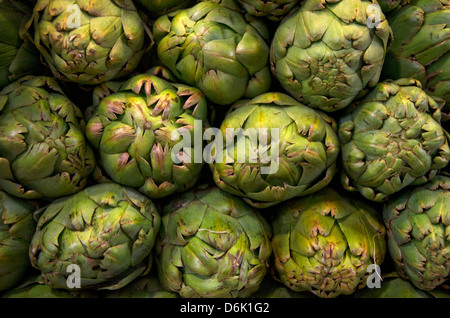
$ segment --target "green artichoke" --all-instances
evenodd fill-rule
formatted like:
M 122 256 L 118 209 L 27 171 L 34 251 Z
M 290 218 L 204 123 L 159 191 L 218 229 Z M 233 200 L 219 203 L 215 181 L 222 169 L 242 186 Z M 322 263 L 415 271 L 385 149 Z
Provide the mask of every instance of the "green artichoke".
M 34 207 L 29 202 L 23 201 L 11 196 L 0 190 L 0 291 L 5 291 L 10 289 L 20 283 L 26 273 L 31 267 L 30 261 L 28 257 L 28 248 L 35 230 L 36 223 L 33 218 Z
M 170 291 L 177 292 L 183 298 L 225 298 L 248 297 L 256 291 L 268 270 L 268 260 L 271 255 L 270 239 L 271 235 L 270 227 L 266 220 L 256 211 L 252 209 L 240 199 L 232 196 L 216 187 L 210 187 L 202 186 L 178 196 L 164 206 L 162 214 L 162 225 L 155 249 L 157 269 L 162 287 Z
M 450 267 L 450 238 L 449 234 L 450 224 L 450 177 L 438 175 L 425 185 L 408 188 L 386 203 L 383 214 L 385 223 L 388 230 L 388 247 L 397 271 L 403 278 L 408 279 L 419 289 L 431 291 L 449 279 Z
M 334 297 L 353 294 L 357 289 L 365 286 L 371 272 L 367 270 L 371 264 L 381 265 L 384 260 L 386 249 L 385 234 L 386 230 L 375 209 L 362 200 L 348 196 L 328 187 L 323 190 L 306 197 L 293 199 L 279 205 L 275 218 L 272 223 L 273 234 L 272 243 L 274 259 L 274 267 L 279 278 L 286 286 L 297 292 L 310 291 L 320 297 Z
M 202 147 L 198 157 L 196 147 L 202 146 L 203 141 L 202 136 L 204 128 L 208 125 L 206 98 L 198 89 L 178 84 L 172 84 L 160 78 L 146 74 L 134 76 L 120 86 L 117 92 L 110 94 L 102 99 L 96 107 L 87 125 L 86 136 L 98 153 L 99 164 L 109 178 L 116 183 L 137 189 L 150 198 L 161 198 L 176 192 L 188 190 L 194 186 L 200 175 L 203 166 Z M 183 158 L 179 157 L 178 145 L 184 145 Z M 199 145 L 195 139 L 198 134 L 201 138 Z
M 24 33 L 26 22 L 31 16 L 32 8 L 23 2 L 12 0 L 0 0 L 0 19 L 2 26 L 0 30 L 0 89 L 26 75 L 38 72 L 42 69 L 39 56 L 39 53 L 33 43 L 27 39 Z
M 176 77 L 183 83 L 199 88 L 210 101 L 219 105 L 229 105 L 242 98 L 252 98 L 267 91 L 271 84 L 271 76 L 269 66 L 269 47 L 262 35 L 266 30 L 260 31 L 247 21 L 241 13 L 209 1 L 198 3 L 192 8 L 179 11 L 175 14 L 162 16 L 155 22 L 153 31 L 157 45 L 158 57 L 162 64 L 171 70 Z
M 276 31 L 271 46 L 271 66 L 273 74 L 288 93 L 306 105 L 326 111 L 333 112 L 347 107 L 367 89 L 376 85 L 379 80 L 386 52 L 391 34 L 391 30 L 384 16 L 376 2 L 365 0 L 305 0 L 300 6 L 298 10 L 283 21 Z
M 248 14 L 259 17 L 265 17 L 269 19 L 274 21 L 278 21 L 285 17 L 296 5 L 303 0 L 237 0 L 240 5 L 245 9 Z
M 392 28 L 395 41 L 388 50 L 383 71 L 383 78 L 402 78 L 409 77 L 418 79 L 429 94 L 441 98 L 450 104 L 450 0 L 411 0 L 410 3 L 393 12 L 389 19 L 389 23 Z
M 408 186 L 423 184 L 434 177 L 439 171 L 448 165 L 450 158 L 450 149 L 445 132 L 440 124 L 441 118 L 441 112 L 436 102 L 422 90 L 420 82 L 413 79 L 402 79 L 394 81 L 387 81 L 379 84 L 350 112 L 339 119 L 339 138 L 341 143 L 342 165 L 343 169 L 342 182 L 346 189 L 352 191 L 358 191 L 367 199 L 380 202 L 384 201 L 393 194 Z
M 148 13 L 153 17 L 158 17 L 180 9 L 186 8 L 191 6 L 194 2 L 194 0 L 136 0 L 136 5 L 141 8 Z
M 152 267 L 153 248 L 160 225 L 160 217 L 158 209 L 152 201 L 135 190 L 111 183 L 93 185 L 73 195 L 58 199 L 54 201 L 39 211 L 37 228 L 30 245 L 29 254 L 32 265 L 41 272 L 44 282 L 54 288 L 70 290 L 99 289 L 113 290 L 121 288 L 140 276 L 148 273 Z M 79 266 L 78 277 L 80 286 L 76 286 L 77 280 L 72 281 L 73 275 L 78 274 L 72 266 Z
M 409 0 L 377 0 L 378 3 L 384 13 L 387 13 L 392 11 L 399 7 L 402 3 L 407 2 L 409 2 Z
M 234 195 L 243 197 L 246 202 L 257 208 L 265 208 L 294 197 L 308 195 L 321 189 L 330 183 L 337 170 L 337 161 L 340 148 L 336 123 L 332 118 L 321 112 L 303 105 L 287 95 L 280 93 L 265 93 L 251 100 L 238 103 L 231 107 L 220 127 L 221 136 L 212 142 L 210 150 L 215 148 L 216 154 L 211 160 L 210 167 L 213 173 L 213 178 L 218 187 Z
M 148 47 L 147 39 L 151 39 L 150 32 L 141 18 L 132 1 L 128 0 L 39 0 L 34 9 L 35 43 L 56 78 L 61 80 L 73 82 L 84 85 L 95 85 L 129 75 L 137 67 Z
M 0 187 L 10 194 L 26 199 L 49 198 L 55 198 L 75 193 L 85 187 L 87 180 L 95 165 L 94 154 L 85 139 L 84 132 L 85 124 L 81 110 L 70 101 L 53 78 L 30 76 L 26 76 L 4 88 L 0 93 Z

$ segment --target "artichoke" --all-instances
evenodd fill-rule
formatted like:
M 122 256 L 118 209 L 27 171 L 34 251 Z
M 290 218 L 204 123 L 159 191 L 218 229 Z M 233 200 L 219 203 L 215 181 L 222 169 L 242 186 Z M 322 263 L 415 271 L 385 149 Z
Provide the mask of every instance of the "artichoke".
M 388 201 L 383 212 L 385 224 L 388 230 L 388 247 L 397 271 L 403 278 L 408 279 L 419 289 L 431 291 L 449 279 L 450 267 L 450 239 L 449 235 L 450 223 L 450 177 L 439 175 L 423 185 L 409 188 L 404 190 L 397 196 Z
M 238 103 L 231 107 L 220 127 L 222 137 L 217 138 L 209 146 L 217 152 L 211 160 L 210 167 L 213 173 L 213 178 L 217 186 L 234 195 L 243 197 L 246 202 L 257 208 L 266 208 L 294 197 L 308 195 L 321 189 L 330 183 L 337 170 L 337 161 L 340 148 L 336 123 L 332 118 L 321 112 L 303 105 L 286 94 L 278 93 L 265 93 L 251 100 Z
M 34 9 L 35 43 L 56 78 L 61 80 L 73 82 L 84 85 L 95 85 L 129 75 L 137 66 L 141 60 L 149 45 L 147 40 L 152 38 L 150 32 L 141 18 L 136 8 L 131 0 L 63 0 L 39 0 Z
M 258 17 L 265 17 L 271 20 L 275 21 L 279 21 L 291 11 L 301 0 L 237 0 L 240 5 L 245 9 L 248 14 Z
M 32 265 L 41 272 L 44 282 L 54 288 L 70 290 L 99 289 L 113 290 L 121 288 L 140 276 L 145 275 L 150 271 L 152 265 L 153 249 L 160 223 L 160 215 L 158 209 L 152 201 L 135 190 L 111 183 L 93 185 L 73 195 L 58 199 L 37 212 L 38 218 L 37 228 L 30 245 L 29 254 Z M 71 277 L 74 264 L 79 267 L 79 286 L 68 284 Z
M 8 290 L 20 283 L 26 273 L 31 267 L 30 261 L 28 257 L 28 248 L 35 230 L 36 223 L 33 218 L 34 207 L 29 202 L 23 201 L 11 196 L 0 190 L 0 292 Z
M 22 2 L 11 0 L 0 0 L 0 19 L 2 26 L 0 30 L 0 89 L 26 75 L 38 72 L 42 68 L 40 62 L 39 53 L 33 43 L 27 39 L 24 33 L 26 21 L 31 17 L 32 8 Z
M 75 193 L 86 186 L 87 180 L 95 165 L 95 161 L 93 152 L 85 140 L 84 131 L 85 124 L 81 110 L 70 101 L 53 78 L 38 76 L 26 76 L 4 88 L 0 93 L 0 187 L 10 194 L 26 199 L 49 198 L 55 198 Z
M 298 10 L 283 21 L 276 31 L 272 42 L 270 54 L 272 72 L 286 91 L 301 102 L 311 107 L 320 109 L 328 112 L 332 112 L 345 108 L 369 88 L 375 86 L 379 80 L 386 52 L 391 34 L 391 29 L 378 5 L 368 0 L 337 0 L 333 1 L 319 0 L 305 0 L 300 6 Z M 380 19 L 372 22 L 372 16 Z
M 180 9 L 187 8 L 193 4 L 194 0 L 136 0 L 136 5 L 141 8 L 148 13 L 153 17 L 158 17 Z
M 399 7 L 402 3 L 409 1 L 410 0 L 377 0 L 378 3 L 384 13 L 387 13 L 392 11 Z M 388 20 L 389 22 L 389 19 Z
M 441 125 L 441 111 L 437 103 L 423 91 L 419 81 L 412 79 L 402 79 L 394 81 L 386 81 L 377 85 L 352 111 L 340 118 L 339 123 L 339 138 L 341 143 L 342 165 L 343 169 L 342 182 L 345 188 L 350 191 L 358 191 L 367 199 L 379 202 L 385 201 L 393 194 L 408 186 L 423 184 L 430 180 L 442 169 L 448 165 L 450 158 L 450 150 L 446 134 Z
M 306 197 L 293 199 L 279 205 L 272 225 L 273 233 L 272 244 L 276 274 L 285 285 L 296 292 L 309 291 L 320 297 L 334 297 L 353 294 L 357 289 L 365 286 L 369 275 L 368 268 L 371 264 L 381 265 L 384 260 L 386 249 L 385 234 L 386 230 L 375 209 L 358 198 L 350 197 L 328 187 L 323 190 Z
M 248 297 L 256 291 L 268 271 L 268 260 L 271 255 L 270 239 L 271 235 L 270 227 L 266 220 L 256 211 L 252 209 L 240 199 L 232 196 L 216 187 L 200 186 L 173 199 L 162 209 L 162 225 L 155 249 L 156 257 L 156 263 L 162 287 L 170 291 L 177 292 L 182 298 L 225 298 Z
M 434 97 L 438 97 L 450 104 L 450 0 L 411 0 L 410 3 L 393 12 L 389 19 L 389 23 L 392 28 L 395 40 L 388 50 L 383 71 L 383 78 L 414 78 L 419 80 L 426 91 Z
M 204 128 L 208 125 L 207 116 L 207 105 L 205 97 L 198 89 L 179 84 L 172 84 L 160 78 L 146 74 L 134 76 L 120 86 L 118 90 L 100 100 L 87 124 L 86 135 L 89 141 L 98 152 L 99 164 L 109 178 L 116 183 L 137 189 L 150 198 L 161 198 L 176 192 L 184 191 L 193 187 L 199 178 L 203 165 L 202 151 L 198 156 L 197 148 L 202 146 L 203 138 L 199 145 L 194 138 L 198 135 L 202 136 Z M 183 144 L 183 154 L 180 158 L 178 147 Z
M 194 7 L 179 11 L 175 14 L 162 16 L 155 22 L 153 31 L 157 45 L 158 57 L 162 64 L 171 70 L 174 75 L 183 83 L 199 88 L 209 100 L 218 105 L 229 105 L 243 98 L 252 98 L 267 91 L 271 84 L 271 76 L 269 66 L 269 47 L 263 36 L 265 30 L 260 31 L 253 25 L 261 25 L 248 22 L 241 13 L 216 3 L 208 1 L 198 3 Z

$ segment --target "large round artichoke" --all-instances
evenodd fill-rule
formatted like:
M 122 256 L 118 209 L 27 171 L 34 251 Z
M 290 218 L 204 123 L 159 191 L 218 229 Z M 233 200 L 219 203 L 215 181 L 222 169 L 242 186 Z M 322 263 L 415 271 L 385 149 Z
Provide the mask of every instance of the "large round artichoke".
M 222 189 L 230 193 L 244 198 L 247 203 L 259 208 L 265 208 L 296 196 L 307 195 L 321 189 L 330 183 L 337 170 L 337 161 L 340 148 L 336 132 L 337 126 L 334 120 L 325 114 L 301 104 L 287 95 L 280 93 L 265 93 L 251 100 L 238 103 L 231 107 L 220 127 L 221 136 L 212 143 L 210 149 L 216 152 L 214 160 L 210 165 L 215 183 Z
M 368 87 L 373 87 L 378 83 L 391 33 L 391 30 L 379 6 L 368 0 L 305 0 L 300 6 L 298 10 L 283 21 L 275 33 L 271 48 L 271 65 L 273 74 L 279 81 L 284 89 L 295 98 L 309 106 L 331 112 L 345 108 L 354 100 Z M 372 16 L 379 19 L 372 21 Z
M 119 90 L 103 98 L 96 107 L 87 125 L 86 134 L 89 141 L 98 152 L 99 164 L 109 178 L 116 183 L 135 188 L 151 198 L 161 198 L 176 192 L 186 190 L 193 187 L 200 175 L 203 166 L 202 149 L 203 140 L 202 136 L 204 128 L 208 125 L 207 114 L 207 104 L 204 96 L 198 89 L 177 84 L 172 84 L 160 78 L 146 74 L 134 76 L 120 86 Z M 198 134 L 200 138 L 200 145 L 195 138 Z M 183 151 L 183 157 L 179 157 L 179 151 Z M 177 149 L 179 145 L 183 145 L 184 149 Z M 195 150 L 199 147 L 200 151 Z
M 8 194 L 0 190 L 0 292 L 6 291 L 14 287 L 23 280 L 27 270 L 31 268 L 31 264 L 28 255 L 28 249 L 33 235 L 35 231 L 36 224 L 33 218 L 34 207 L 29 203 L 8 195 Z
M 152 201 L 135 190 L 127 188 L 111 183 L 94 185 L 83 190 L 74 195 L 55 200 L 46 207 L 39 211 L 39 218 L 36 231 L 30 246 L 30 257 L 32 264 L 36 269 L 40 270 L 45 283 L 55 288 L 66 289 L 106 289 L 113 290 L 123 287 L 138 277 L 147 274 L 152 266 L 153 248 L 160 225 L 160 217 L 158 209 Z M 74 270 L 69 265 L 79 266 L 79 288 L 69 285 L 68 281 Z
M 450 0 L 411 0 L 410 3 L 393 12 L 389 19 L 389 23 L 392 28 L 395 40 L 388 50 L 382 75 L 387 78 L 400 78 L 411 77 L 419 80 L 428 93 L 443 99 L 450 104 Z
M 276 275 L 285 285 L 295 291 L 310 291 L 321 297 L 335 297 L 354 293 L 357 289 L 366 285 L 366 279 L 372 274 L 367 267 L 372 264 L 383 264 L 386 252 L 385 227 L 379 218 L 376 210 L 362 200 L 345 195 L 330 188 L 328 188 L 306 197 L 293 199 L 281 204 L 277 208 L 277 213 L 272 224 L 273 234 L 272 243 Z
M 220 105 L 228 105 L 244 97 L 251 98 L 267 91 L 271 83 L 271 76 L 269 66 L 269 47 L 264 38 L 254 26 L 239 12 L 209 1 L 199 3 L 190 9 L 182 10 L 173 15 L 165 15 L 156 21 L 153 29 L 157 45 L 158 56 L 162 64 L 169 68 L 180 81 L 187 84 L 201 89 L 209 100 Z
M 285 17 L 297 4 L 304 0 L 237 0 L 238 3 L 251 15 L 258 17 L 265 17 L 271 20 L 278 21 Z
M 417 287 L 423 290 L 432 290 L 449 279 L 450 269 L 450 239 L 449 235 L 450 223 L 450 177 L 444 176 L 437 176 L 425 185 L 405 189 L 397 196 L 388 201 L 384 209 L 384 219 L 388 232 L 388 247 L 398 273 L 404 278 L 408 279 Z
M 440 123 L 441 117 L 441 112 L 437 103 L 422 90 L 420 82 L 413 79 L 402 79 L 394 81 L 387 81 L 379 84 L 348 114 L 342 117 L 339 122 L 339 137 L 341 142 L 342 164 L 343 169 L 342 182 L 345 188 L 352 191 L 358 191 L 368 199 L 380 202 L 386 200 L 389 196 L 410 185 L 417 185 L 422 184 L 433 178 L 439 170 L 447 166 L 450 160 L 450 149 L 447 137 Z
M 10 194 L 27 199 L 44 198 L 54 198 L 74 193 L 85 187 L 88 177 L 95 165 L 95 159 L 92 151 L 85 140 L 83 115 L 79 108 L 70 101 L 53 78 L 44 77 L 26 76 L 4 88 L 0 93 L 0 187 Z
M 56 78 L 61 80 L 74 82 L 85 85 L 94 85 L 128 75 L 136 68 L 147 48 L 146 38 L 150 38 L 148 30 L 131 0 L 67 0 L 63 1 L 55 0 L 39 0 L 34 8 L 35 26 L 35 43 Z
M 37 72 L 42 69 L 39 57 L 39 53 L 31 41 L 26 37 L 24 33 L 27 20 L 31 18 L 32 9 L 30 5 L 14 0 L 0 0 L 0 20 L 2 27 L 0 31 L 0 89 L 23 76 Z
M 258 212 L 252 209 L 240 199 L 232 196 L 216 187 L 206 187 L 202 186 L 176 197 L 163 208 L 162 225 L 156 248 L 156 262 L 161 284 L 165 289 L 179 293 L 180 297 L 225 298 L 248 297 L 257 290 L 268 270 L 268 260 L 272 252 L 270 244 L 271 231 L 268 223 Z

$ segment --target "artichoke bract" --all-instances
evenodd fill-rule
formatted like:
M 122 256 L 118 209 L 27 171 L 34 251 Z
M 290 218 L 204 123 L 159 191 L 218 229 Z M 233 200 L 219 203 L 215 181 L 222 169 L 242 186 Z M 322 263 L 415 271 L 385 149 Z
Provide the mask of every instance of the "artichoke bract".
M 87 1 L 77 0 L 39 0 L 34 9 L 34 26 L 35 32 L 34 39 L 35 43 L 55 77 L 61 80 L 73 82 L 84 85 L 95 85 L 129 75 L 137 66 L 151 43 L 150 32 L 141 18 L 136 8 L 131 0 L 91 0 Z
M 397 271 L 402 277 L 409 280 L 419 289 L 431 291 L 449 279 L 450 269 L 450 256 L 449 252 L 450 242 L 449 234 L 450 222 L 450 177 L 439 175 L 424 185 L 406 189 L 397 196 L 388 201 L 385 206 L 383 214 L 388 236 L 388 248 Z
M 0 0 L 0 19 L 2 26 L 0 30 L 0 89 L 21 77 L 40 71 L 42 69 L 38 51 L 31 41 L 26 38 L 24 34 L 25 27 L 27 20 L 31 17 L 32 9 L 30 6 L 22 2 L 11 0 Z
M 0 187 L 10 194 L 26 199 L 49 198 L 55 198 L 75 193 L 86 186 L 87 180 L 95 165 L 94 153 L 87 143 L 84 134 L 85 122 L 81 110 L 68 99 L 54 78 L 35 76 L 26 76 L 4 88 L 0 93 Z
M 392 44 L 387 53 L 382 75 L 386 78 L 402 78 L 409 77 L 418 79 L 429 94 L 441 98 L 450 104 L 450 0 L 411 0 L 410 3 L 393 12 L 388 21 L 392 28 L 395 41 Z
M 170 201 L 162 210 L 162 224 L 155 249 L 157 267 L 161 284 L 167 290 L 177 292 L 182 298 L 225 298 L 248 297 L 256 291 L 268 271 L 268 261 L 272 251 L 270 244 L 271 230 L 269 225 L 263 217 L 240 199 L 232 196 L 216 187 L 201 186 L 193 190 L 186 192 Z
M 297 292 L 310 291 L 320 297 L 327 298 L 353 294 L 357 289 L 365 286 L 371 273 L 369 266 L 373 264 L 381 265 L 384 261 L 386 250 L 386 243 L 385 238 L 386 230 L 376 210 L 366 203 L 358 198 L 350 197 L 331 188 L 327 187 L 323 190 L 306 197 L 292 199 L 277 206 L 277 213 L 272 223 L 273 236 L 272 243 L 276 276 L 288 287 Z
M 115 290 L 125 286 L 136 278 L 148 274 L 152 266 L 153 249 L 161 219 L 158 208 L 151 200 L 135 190 L 112 183 L 93 185 L 73 195 L 58 199 L 48 205 L 37 212 L 38 218 L 37 228 L 30 245 L 29 256 L 33 267 L 40 270 L 44 282 L 54 288 L 70 290 L 99 289 Z
M 194 3 L 194 0 L 135 0 L 137 6 L 138 6 L 148 13 L 153 17 L 158 17 L 180 9 L 186 8 L 190 6 Z
M 295 6 L 303 0 L 238 0 L 238 3 L 251 15 L 258 17 L 265 17 L 271 20 L 278 21 L 285 17 L 289 12 Z
M 388 44 L 391 37 L 391 30 L 379 6 L 372 1 L 366 0 L 343 0 L 337 1 L 315 0 L 305 0 L 300 6 L 298 10 L 283 21 L 276 31 L 271 46 L 271 66 L 272 72 L 285 90 L 291 95 L 308 106 L 331 112 L 345 108 L 369 88 L 375 86 L 379 80 Z
M 162 16 L 154 23 L 153 32 L 157 45 L 158 56 L 162 64 L 171 70 L 181 82 L 201 89 L 208 99 L 217 105 L 229 105 L 243 98 L 252 98 L 269 90 L 272 80 L 269 67 L 269 47 L 262 35 L 241 13 L 216 3 L 207 1 L 199 3 L 193 7 L 179 11 L 175 14 Z
M 98 153 L 99 164 L 109 178 L 116 183 L 135 188 L 150 198 L 161 198 L 176 192 L 187 190 L 195 185 L 203 167 L 202 149 L 203 143 L 202 132 L 208 124 L 206 99 L 199 89 L 179 84 L 172 84 L 160 78 L 147 74 L 134 76 L 120 86 L 118 90 L 100 100 L 87 124 L 86 136 Z M 200 143 L 196 142 L 196 136 L 200 136 Z M 182 144 L 183 148 L 178 149 Z
M 348 191 L 358 191 L 365 197 L 370 200 L 381 202 L 386 200 L 393 194 L 408 186 L 423 184 L 432 179 L 439 171 L 447 166 L 450 160 L 450 149 L 445 132 L 440 124 L 442 115 L 438 104 L 423 91 L 419 81 L 412 79 L 401 79 L 394 81 L 386 81 L 377 85 L 352 111 L 340 118 L 338 131 L 341 147 L 343 173 L 341 177 L 342 184 Z
M 23 201 L 11 196 L 0 190 L 0 291 L 6 291 L 14 287 L 22 281 L 27 271 L 32 267 L 28 255 L 28 249 L 33 235 L 34 235 L 36 223 L 33 218 L 34 207 L 30 202 Z
M 265 208 L 297 196 L 308 195 L 323 188 L 330 183 L 336 172 L 340 148 L 335 120 L 324 113 L 303 105 L 286 94 L 280 93 L 265 93 L 251 100 L 244 100 L 231 107 L 220 127 L 221 136 L 206 147 L 205 151 L 217 151 L 211 160 L 210 166 L 214 181 L 218 187 L 234 195 L 242 197 L 249 204 L 258 208 Z

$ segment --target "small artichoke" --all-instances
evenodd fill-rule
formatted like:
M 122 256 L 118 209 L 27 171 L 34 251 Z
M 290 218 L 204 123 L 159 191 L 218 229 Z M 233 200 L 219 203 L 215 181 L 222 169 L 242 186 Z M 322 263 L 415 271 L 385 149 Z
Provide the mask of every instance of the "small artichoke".
M 369 88 L 375 86 L 379 80 L 386 52 L 391 35 L 391 30 L 379 6 L 372 1 L 366 0 L 337 0 L 333 1 L 319 0 L 304 0 L 297 11 L 284 20 L 275 32 L 271 47 L 271 67 L 274 75 L 286 91 L 305 105 L 325 111 L 332 112 L 345 108 Z M 372 15 L 380 20 L 372 22 Z
M 259 213 L 248 206 L 240 199 L 232 196 L 216 187 L 210 187 L 202 186 L 185 193 L 173 199 L 163 208 L 162 217 L 162 224 L 156 247 L 156 262 L 161 284 L 165 289 L 178 293 L 182 298 L 225 298 L 248 297 L 256 291 L 268 271 L 268 261 L 272 251 L 270 244 L 271 231 L 268 223 Z
M 419 289 L 431 291 L 448 280 L 450 272 L 450 239 L 449 235 L 450 223 L 450 177 L 438 175 L 426 184 L 405 189 L 397 196 L 388 201 L 385 206 L 383 214 L 388 236 L 388 248 L 397 271 L 402 277 L 409 280 Z
M 222 189 L 234 195 L 243 197 L 246 202 L 257 208 L 266 208 L 294 197 L 308 195 L 323 188 L 330 183 L 336 173 L 338 156 L 340 149 L 336 122 L 329 116 L 317 110 L 307 107 L 283 93 L 266 93 L 248 101 L 242 101 L 231 107 L 220 127 L 221 136 L 209 145 L 216 153 L 210 165 L 216 185 Z
M 30 202 L 23 201 L 11 196 L 0 190 L 0 292 L 6 291 L 14 287 L 23 280 L 26 272 L 32 267 L 28 255 L 28 249 L 33 235 L 35 231 L 36 224 L 33 218 L 34 207 Z
M 209 100 L 218 105 L 229 105 L 243 98 L 252 98 L 267 91 L 271 84 L 271 76 L 269 66 L 269 47 L 261 32 L 239 12 L 210 1 L 205 1 L 197 4 L 191 8 L 179 11 L 175 14 L 162 16 L 155 22 L 153 31 L 157 45 L 158 57 L 162 64 L 171 70 L 176 77 L 183 83 L 199 88 Z
M 29 255 L 32 265 L 41 272 L 44 282 L 54 288 L 70 290 L 99 289 L 113 290 L 121 288 L 140 276 L 145 275 L 150 271 L 152 265 L 153 249 L 160 223 L 160 217 L 158 209 L 152 201 L 133 189 L 127 188 L 111 183 L 90 186 L 74 195 L 58 199 L 37 212 L 38 218 L 37 229 L 30 246 Z M 79 266 L 78 276 L 79 287 L 76 280 L 71 280 L 71 275 L 77 273 L 75 266 Z
M 26 75 L 38 72 L 42 69 L 39 57 L 39 53 L 33 43 L 26 37 L 24 33 L 27 20 L 31 18 L 32 10 L 31 6 L 22 2 L 13 0 L 0 0 L 0 20 L 2 27 L 0 31 L 0 89 Z
M 383 71 L 383 77 L 395 79 L 408 77 L 418 79 L 428 94 L 442 99 L 450 104 L 450 0 L 411 0 L 410 3 L 393 12 L 388 21 L 392 28 L 395 41 L 388 50 Z
M 245 9 L 248 14 L 258 17 L 265 17 L 271 20 L 275 21 L 279 21 L 287 15 L 290 11 L 292 9 L 303 0 L 237 0 L 238 3 Z
M 309 291 L 320 297 L 333 297 L 352 294 L 358 289 L 366 285 L 366 281 L 371 273 L 368 269 L 371 264 L 381 265 L 384 261 L 386 250 L 385 234 L 386 230 L 375 209 L 360 199 L 351 197 L 327 187 L 323 190 L 306 197 L 292 199 L 279 205 L 272 223 L 273 234 L 272 243 L 276 276 L 287 286 L 296 292 Z
M 346 189 L 352 191 L 358 191 L 367 199 L 379 202 L 385 201 L 391 195 L 410 185 L 418 185 L 423 184 L 432 179 L 439 171 L 447 166 L 450 160 L 450 149 L 445 132 L 440 124 L 441 118 L 441 111 L 437 103 L 423 91 L 419 81 L 412 79 L 402 79 L 394 81 L 386 81 L 377 85 L 352 111 L 340 118 L 339 123 L 339 138 L 341 143 L 342 165 L 343 169 L 342 182 Z
M 94 110 L 87 124 L 86 135 L 89 141 L 98 152 L 99 164 L 109 178 L 116 183 L 137 189 L 150 198 L 161 198 L 176 192 L 188 190 L 194 186 L 200 175 L 203 165 L 202 151 L 197 155 L 196 147 L 202 147 L 203 140 L 202 136 L 204 128 L 208 125 L 206 98 L 198 89 L 179 84 L 172 84 L 160 78 L 145 73 L 131 78 L 120 86 L 117 91 L 102 98 Z M 179 157 L 177 148 L 180 144 L 184 145 L 183 158 Z M 197 135 L 201 137 L 199 146 L 194 139 Z
M 148 39 L 150 39 L 150 32 L 141 18 L 136 8 L 131 0 L 63 0 L 39 0 L 34 9 L 35 31 L 34 42 L 56 78 L 61 80 L 73 82 L 84 85 L 95 85 L 129 75 L 137 67 L 148 47 Z
M 0 187 L 10 194 L 26 199 L 49 198 L 55 198 L 75 193 L 86 186 L 87 180 L 95 165 L 94 155 L 85 138 L 84 133 L 85 122 L 81 110 L 68 99 L 54 78 L 38 76 L 26 76 L 4 88 L 0 93 Z

